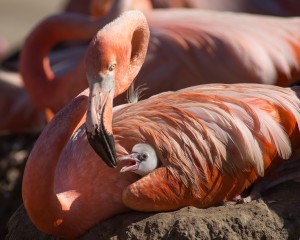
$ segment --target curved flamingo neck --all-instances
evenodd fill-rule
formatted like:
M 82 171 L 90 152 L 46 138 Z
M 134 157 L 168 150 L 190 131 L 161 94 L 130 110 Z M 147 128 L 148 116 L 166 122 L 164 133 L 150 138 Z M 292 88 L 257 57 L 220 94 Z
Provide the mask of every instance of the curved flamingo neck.
M 127 28 L 127 39 L 123 39 L 131 42 L 131 50 L 128 69 L 127 67 L 127 71 L 125 75 L 127 78 L 123 79 L 122 74 L 116 74 L 115 88 L 114 97 L 119 95 L 128 89 L 139 72 L 144 62 L 146 56 L 150 35 L 150 33 L 147 21 L 145 17 L 141 12 L 137 11 L 130 11 L 123 14 L 123 19 L 115 30 L 117 32 Z
M 109 85 L 115 97 L 127 90 L 139 72 L 145 60 L 150 34 L 146 18 L 140 11 L 129 11 L 122 14 L 119 18 L 105 26 L 104 28 L 100 30 L 90 44 L 86 54 L 86 69 L 91 89 L 93 84 L 98 82 L 106 89 L 100 89 L 105 91 L 110 90 L 105 87 Z M 109 73 L 106 66 L 112 62 L 110 61 L 116 62 L 116 68 L 113 74 Z
M 87 105 L 87 97 L 83 95 L 74 99 L 70 104 L 57 114 L 44 130 L 37 141 L 30 155 L 25 168 L 23 180 L 22 193 L 24 204 L 29 215 L 34 224 L 41 230 L 48 233 L 54 233 L 60 235 L 73 230 L 63 224 L 63 207 L 54 192 L 54 179 L 57 163 L 64 147 L 78 125 L 83 123 Z

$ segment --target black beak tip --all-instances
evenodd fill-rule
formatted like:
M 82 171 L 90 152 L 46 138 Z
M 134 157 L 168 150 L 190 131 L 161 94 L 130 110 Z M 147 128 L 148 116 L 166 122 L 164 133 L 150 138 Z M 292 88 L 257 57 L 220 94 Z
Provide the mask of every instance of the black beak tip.
M 113 160 L 115 161 L 105 161 L 105 162 L 108 166 L 112 168 L 116 168 L 117 167 L 117 163 L 115 159 Z M 112 160 L 111 158 L 110 160 Z
M 113 138 L 102 137 L 104 136 L 100 134 L 97 134 L 94 136 L 90 134 L 87 131 L 87 138 L 90 144 L 94 150 L 102 159 L 108 166 L 112 168 L 116 168 L 117 167 L 117 163 L 114 146 L 114 142 Z

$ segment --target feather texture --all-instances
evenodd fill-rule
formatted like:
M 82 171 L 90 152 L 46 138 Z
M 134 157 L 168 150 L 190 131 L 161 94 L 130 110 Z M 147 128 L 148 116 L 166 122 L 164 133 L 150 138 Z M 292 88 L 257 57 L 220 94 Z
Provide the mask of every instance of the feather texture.
M 212 84 L 188 88 L 180 91 L 161 94 L 135 104 L 130 104 L 114 112 L 113 127 L 117 153 L 119 155 L 127 153 L 136 143 L 147 143 L 154 147 L 163 166 L 167 168 L 169 174 L 186 188 L 198 199 L 197 206 L 205 206 L 201 192 L 207 194 L 209 187 L 201 190 L 201 184 L 214 184 L 226 175 L 230 176 L 232 188 L 220 201 L 223 201 L 233 196 L 235 181 L 244 180 L 242 188 L 246 188 L 258 178 L 264 176 L 271 165 L 277 164 L 278 159 L 285 160 L 290 158 L 292 154 L 292 143 L 290 137 L 296 131 L 299 135 L 300 113 L 300 102 L 294 91 L 288 88 L 283 88 L 254 84 L 237 84 L 233 85 L 219 84 Z M 157 174 L 153 172 L 146 178 L 156 178 Z M 131 190 L 139 185 L 139 181 L 131 185 Z M 139 192 L 150 188 L 139 186 Z M 211 190 L 220 195 L 221 190 L 217 189 Z M 284 121 L 287 115 L 290 122 Z M 216 178 L 217 173 L 223 175 Z M 214 201 L 219 198 L 215 196 Z M 146 182 L 144 178 L 141 182 Z

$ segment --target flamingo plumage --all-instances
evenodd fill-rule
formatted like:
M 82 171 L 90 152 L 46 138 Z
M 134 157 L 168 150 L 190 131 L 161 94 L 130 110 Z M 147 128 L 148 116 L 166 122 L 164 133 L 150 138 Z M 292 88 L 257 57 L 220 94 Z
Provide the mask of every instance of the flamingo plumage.
M 177 90 L 182 88 L 205 83 L 223 82 L 228 83 L 248 82 L 274 84 L 282 86 L 288 86 L 299 79 L 299 18 L 281 18 L 261 16 L 253 16 L 245 14 L 224 13 L 187 9 L 165 9 L 145 12 L 151 31 L 150 45 L 145 63 L 138 76 L 136 81 L 138 85 L 145 85 L 149 89 L 142 95 L 145 98 L 164 91 Z M 110 21 L 127 8 L 122 1 L 115 1 L 111 11 L 106 15 L 97 20 L 75 15 L 61 15 L 52 17 L 39 24 L 28 38 L 25 43 L 21 58 L 21 72 L 26 86 L 34 102 L 41 108 L 49 107 L 55 112 L 62 108 L 67 102 L 88 86 L 83 65 L 83 59 L 81 59 L 77 66 L 65 75 L 57 76 L 51 70 L 48 63 L 47 55 L 52 46 L 63 40 L 88 40 L 92 38 L 99 28 Z M 114 100 L 115 104 L 125 103 L 126 98 L 125 93 Z M 41 47 L 36 50 L 37 43 Z M 180 23 L 176 19 L 181 19 Z
M 147 22 L 142 12 L 135 11 L 126 13 L 100 31 L 91 43 L 86 56 L 87 75 L 90 82 L 90 88 L 77 97 L 57 114 L 44 130 L 35 145 L 29 157 L 24 173 L 22 193 L 25 207 L 33 223 L 42 231 L 65 237 L 77 237 L 101 220 L 132 209 L 143 211 L 164 211 L 177 209 L 189 205 L 205 208 L 232 199 L 258 180 L 279 174 L 287 175 L 281 167 L 296 162 L 292 161 L 298 147 L 300 112 L 299 88 L 283 88 L 269 85 L 249 84 L 213 84 L 193 87 L 174 92 L 163 93 L 145 100 L 112 108 L 113 98 L 125 91 L 138 73 L 145 58 L 149 35 Z M 141 143 L 150 145 L 155 151 L 161 164 L 147 175 L 142 178 L 129 172 L 119 173 L 124 166 L 119 163 L 116 169 L 107 167 L 102 160 L 111 166 L 117 165 L 117 159 L 129 154 L 134 146 Z M 132 41 L 139 43 L 136 48 L 128 48 Z M 296 170 L 293 176 L 300 174 Z M 125 52 L 119 55 L 120 49 Z M 96 154 L 93 148 L 102 156 Z

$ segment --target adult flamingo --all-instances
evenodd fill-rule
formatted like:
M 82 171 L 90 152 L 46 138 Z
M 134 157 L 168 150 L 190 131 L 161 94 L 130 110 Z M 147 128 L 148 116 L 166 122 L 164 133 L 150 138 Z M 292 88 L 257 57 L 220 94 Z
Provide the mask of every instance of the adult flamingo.
M 232 85 L 216 84 L 191 87 L 172 93 L 165 93 L 134 104 L 129 104 L 112 114 L 113 99 L 128 88 L 139 71 L 143 62 L 148 41 L 148 31 L 145 17 L 140 12 L 128 12 L 119 19 L 100 30 L 88 48 L 86 65 L 90 91 L 86 125 L 88 139 L 92 147 L 110 167 L 117 167 L 117 152 L 129 152 L 135 144 L 145 143 L 151 146 L 155 151 L 162 164 L 158 169 L 126 188 L 123 193 L 124 203 L 132 209 L 143 211 L 157 211 L 172 210 L 189 205 L 200 207 L 206 207 L 223 202 L 238 195 L 260 177 L 278 172 L 278 166 L 287 164 L 284 160 L 289 159 L 300 146 L 298 142 L 300 122 L 300 101 L 297 96 L 297 91 L 270 86 L 249 84 Z M 300 176 L 299 167 L 292 170 L 291 177 Z M 138 43 L 135 48 L 130 48 L 132 42 Z
M 300 72 L 299 63 L 299 18 L 279 18 L 193 10 L 173 10 L 169 9 L 152 11 L 145 13 L 150 25 L 151 35 L 149 49 L 145 63 L 136 79 L 139 86 L 145 84 L 149 89 L 143 93 L 145 98 L 157 93 L 170 90 L 175 90 L 194 85 L 211 82 L 228 82 L 232 83 L 241 82 L 264 83 L 287 86 L 299 79 Z M 27 39 L 21 57 L 21 72 L 26 86 L 34 102 L 41 108 L 50 107 L 55 113 L 88 85 L 83 65 L 83 60 L 73 69 L 65 75 L 57 76 L 52 72 L 48 64 L 47 55 L 53 45 L 63 40 L 76 40 L 90 39 L 103 24 L 109 22 L 122 8 L 122 1 L 116 1 L 110 13 L 104 17 L 97 20 L 72 15 L 62 15 L 51 17 L 40 24 Z M 124 94 L 115 100 L 115 104 L 124 103 L 126 98 Z M 36 50 L 37 44 L 41 47 Z M 181 21 L 177 21 L 180 17 Z
M 130 210 L 125 204 L 134 209 L 149 211 L 169 210 L 188 205 L 206 207 L 223 202 L 239 194 L 265 172 L 268 176 L 276 165 L 289 157 L 299 144 L 295 139 L 299 133 L 298 129 L 300 102 L 293 90 L 263 85 L 208 85 L 183 90 L 176 93 L 166 93 L 135 104 L 130 104 L 116 107 L 112 118 L 112 98 L 126 89 L 139 70 L 145 57 L 149 33 L 144 15 L 139 12 L 128 12 L 101 30 L 92 42 L 87 54 L 87 73 L 91 83 L 90 104 L 94 105 L 93 91 L 101 90 L 99 102 L 105 106 L 100 109 L 100 116 L 90 107 L 85 124 L 85 115 L 89 101 L 86 90 L 57 114 L 44 130 L 35 145 L 29 157 L 24 173 L 22 193 L 26 209 L 33 223 L 42 231 L 65 237 L 76 237 L 98 222 L 113 215 Z M 129 173 L 120 174 L 121 166 L 115 169 L 106 167 L 90 146 L 85 133 L 85 127 L 89 132 L 89 139 L 93 134 L 94 126 L 99 117 L 103 142 L 110 143 L 112 134 L 115 140 L 115 152 L 113 148 L 114 144 L 97 144 L 104 160 L 110 163 L 112 158 L 127 155 L 135 144 L 143 142 L 153 145 L 162 164 L 160 168 L 134 183 L 138 177 Z M 213 120 L 210 126 L 216 130 L 215 138 L 207 125 L 212 118 L 220 123 L 220 127 L 215 126 Z M 129 48 L 131 40 L 139 43 L 136 48 Z M 185 151 L 178 151 L 180 141 L 184 142 Z M 109 54 L 98 55 L 98 50 L 107 52 L 110 48 Z M 150 195 L 147 184 L 151 184 L 149 180 L 153 183 Z M 217 141 L 227 136 L 228 142 Z M 175 100 L 178 96 L 182 99 L 181 103 Z M 203 195 L 196 194 L 198 187 Z M 151 196 L 157 197 L 155 205 Z M 201 120 L 197 117 L 198 114 L 205 117 Z M 100 81 L 101 76 L 108 81 Z M 153 120 L 153 110 L 157 114 Z M 124 54 L 118 54 L 121 48 Z M 231 155 L 232 162 L 227 161 Z M 286 175 L 283 169 L 280 174 Z M 119 74 L 126 71 L 126 75 Z M 202 127 L 202 131 L 195 128 Z M 115 83 L 110 82 L 115 78 Z M 139 192 L 141 197 L 136 197 Z

